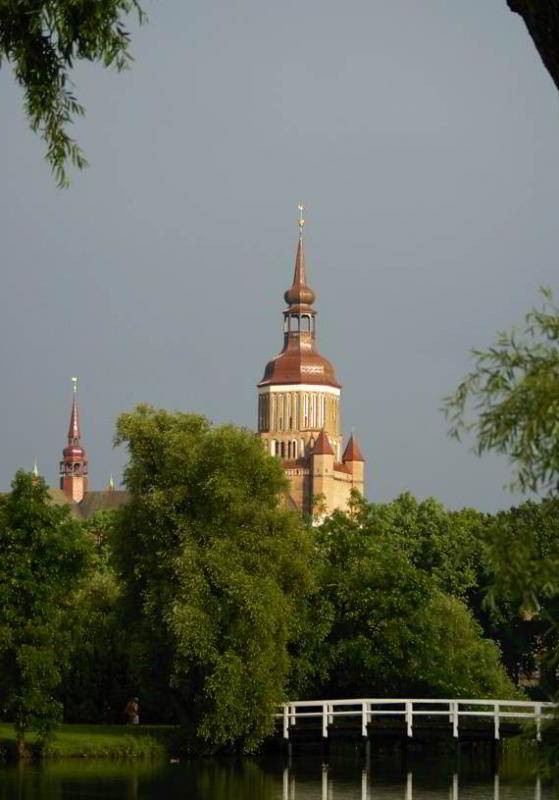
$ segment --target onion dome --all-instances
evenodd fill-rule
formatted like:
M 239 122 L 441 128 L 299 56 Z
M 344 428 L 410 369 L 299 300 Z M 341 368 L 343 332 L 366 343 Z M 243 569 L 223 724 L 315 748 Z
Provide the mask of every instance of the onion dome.
M 311 305 L 316 301 L 316 296 L 312 289 L 307 285 L 306 267 L 303 243 L 302 238 L 302 231 L 299 238 L 297 250 L 293 282 L 292 286 L 284 293 L 284 299 L 289 306 L 304 305 Z
M 302 233 L 304 222 L 302 215 L 303 206 L 299 206 L 300 215 L 299 222 L 299 235 L 292 286 L 285 292 L 284 297 L 288 307 L 284 312 L 284 343 L 282 351 L 267 363 L 263 377 L 258 386 L 289 384 L 308 384 L 327 385 L 338 388 L 342 388 L 336 377 L 334 368 L 330 361 L 318 353 L 316 346 L 316 312 L 312 305 L 317 297 L 308 285 Z

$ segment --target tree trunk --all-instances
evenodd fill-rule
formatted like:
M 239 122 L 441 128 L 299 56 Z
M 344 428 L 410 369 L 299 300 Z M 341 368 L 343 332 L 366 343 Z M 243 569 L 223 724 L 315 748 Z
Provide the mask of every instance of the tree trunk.
M 518 13 L 523 19 L 542 59 L 557 88 L 559 89 L 559 0 L 506 0 L 511 11 Z
M 15 753 L 18 760 L 26 759 L 30 757 L 30 754 L 25 742 L 24 735 L 18 733 L 16 736 L 16 749 Z

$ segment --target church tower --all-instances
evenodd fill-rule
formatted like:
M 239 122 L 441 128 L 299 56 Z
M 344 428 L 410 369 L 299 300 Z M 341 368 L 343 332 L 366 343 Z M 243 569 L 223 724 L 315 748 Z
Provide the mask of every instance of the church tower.
M 292 286 L 283 294 L 288 307 L 284 310 L 283 347 L 280 353 L 268 362 L 258 388 L 258 433 L 269 453 L 281 459 L 290 482 L 289 505 L 307 514 L 331 512 L 335 509 L 347 509 L 352 487 L 363 494 L 364 480 L 364 463 L 356 439 L 352 437 L 342 457 L 341 410 L 340 406 L 341 388 L 331 363 L 318 352 L 316 345 L 316 311 L 313 306 L 316 297 L 308 282 L 303 242 L 303 207 L 299 205 L 299 235 Z
M 81 437 L 79 411 L 77 396 L 77 378 L 73 376 L 73 397 L 68 434 L 68 444 L 63 451 L 63 459 L 60 463 L 60 488 L 69 500 L 75 502 L 81 502 L 88 490 L 88 464 L 85 451 L 81 445 Z

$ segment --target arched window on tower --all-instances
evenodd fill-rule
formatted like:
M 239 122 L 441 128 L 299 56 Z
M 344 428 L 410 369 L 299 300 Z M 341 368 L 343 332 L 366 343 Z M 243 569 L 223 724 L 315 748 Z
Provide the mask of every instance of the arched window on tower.
M 308 315 L 302 315 L 301 318 L 301 330 L 304 332 L 309 332 L 310 330 L 310 323 L 311 317 Z
M 309 396 L 306 392 L 304 395 L 304 404 L 303 423 L 304 427 L 308 427 L 309 423 Z
M 294 440 L 292 442 L 292 455 L 293 459 L 297 459 L 297 442 L 298 441 Z
M 281 456 L 284 460 L 286 455 L 285 450 L 286 450 L 285 446 L 285 442 L 282 441 L 281 444 Z

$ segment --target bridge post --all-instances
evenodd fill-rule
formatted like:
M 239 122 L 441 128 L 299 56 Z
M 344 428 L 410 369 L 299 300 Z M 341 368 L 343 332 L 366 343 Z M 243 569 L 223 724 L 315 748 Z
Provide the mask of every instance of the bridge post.
M 407 736 L 411 738 L 413 735 L 413 702 L 408 700 L 407 700 L 405 704 L 405 715 L 407 731 Z
M 452 709 L 451 719 L 453 727 L 453 737 L 458 740 L 458 725 L 459 721 L 458 710 L 458 704 L 456 701 L 450 704 Z
M 535 704 L 536 720 L 536 738 L 537 742 L 541 742 L 542 737 L 541 736 L 541 711 L 542 707 L 540 703 Z
M 499 741 L 500 735 L 500 721 L 499 710 L 500 708 L 498 703 L 494 703 L 494 739 Z
M 361 727 L 362 737 L 367 738 L 367 706 L 366 702 L 362 701 L 361 706 Z
M 283 736 L 284 740 L 289 740 L 289 717 L 288 706 L 284 704 L 283 709 Z
M 323 703 L 322 708 L 322 735 L 323 739 L 328 737 L 328 705 Z

